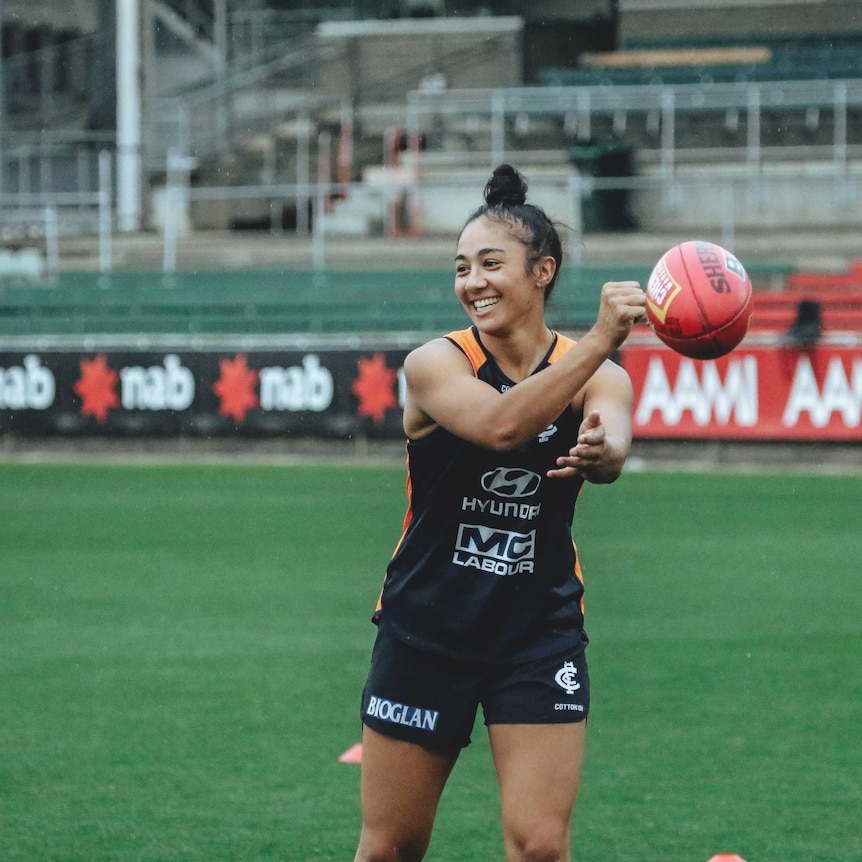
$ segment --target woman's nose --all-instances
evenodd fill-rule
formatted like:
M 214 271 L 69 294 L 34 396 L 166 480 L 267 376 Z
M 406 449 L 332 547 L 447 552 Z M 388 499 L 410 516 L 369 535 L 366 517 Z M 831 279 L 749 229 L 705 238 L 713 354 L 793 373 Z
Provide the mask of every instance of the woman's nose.
M 484 273 L 477 267 L 471 267 L 466 280 L 466 287 L 469 289 L 485 286 L 485 280 Z

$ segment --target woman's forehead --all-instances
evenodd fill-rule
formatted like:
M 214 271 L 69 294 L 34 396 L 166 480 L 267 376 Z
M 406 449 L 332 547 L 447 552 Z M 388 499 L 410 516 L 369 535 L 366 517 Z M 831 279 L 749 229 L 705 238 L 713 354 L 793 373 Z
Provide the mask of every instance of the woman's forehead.
M 483 249 L 497 249 L 513 254 L 519 249 L 523 249 L 523 243 L 513 235 L 509 226 L 503 222 L 481 216 L 466 225 L 458 240 L 458 254 L 475 253 Z

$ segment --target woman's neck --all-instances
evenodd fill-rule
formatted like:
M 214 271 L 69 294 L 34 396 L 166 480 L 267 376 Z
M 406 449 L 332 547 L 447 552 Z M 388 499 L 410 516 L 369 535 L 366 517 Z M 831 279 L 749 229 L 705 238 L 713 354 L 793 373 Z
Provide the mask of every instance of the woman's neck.
M 494 358 L 503 373 L 517 383 L 532 374 L 546 355 L 552 344 L 555 336 L 542 320 L 540 326 L 528 329 L 522 327 L 508 335 L 494 335 L 480 332 L 480 338 L 483 345 Z

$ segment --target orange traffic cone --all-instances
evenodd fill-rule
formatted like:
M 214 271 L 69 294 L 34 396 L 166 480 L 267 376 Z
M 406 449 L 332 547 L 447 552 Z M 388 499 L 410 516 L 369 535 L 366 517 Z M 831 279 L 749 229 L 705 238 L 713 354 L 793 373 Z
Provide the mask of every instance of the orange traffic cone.
M 343 753 L 338 759 L 341 763 L 357 764 L 361 763 L 362 755 L 362 743 L 356 743 Z

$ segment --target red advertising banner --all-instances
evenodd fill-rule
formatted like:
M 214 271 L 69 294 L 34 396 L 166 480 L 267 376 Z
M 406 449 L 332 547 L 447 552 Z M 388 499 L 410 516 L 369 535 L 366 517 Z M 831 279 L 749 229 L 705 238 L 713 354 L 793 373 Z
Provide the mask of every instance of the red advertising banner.
M 632 379 L 635 391 L 634 435 L 641 438 L 862 441 L 862 347 L 818 346 L 808 351 L 779 346 L 742 347 L 715 361 L 698 361 L 683 357 L 662 345 L 626 345 L 620 360 Z

